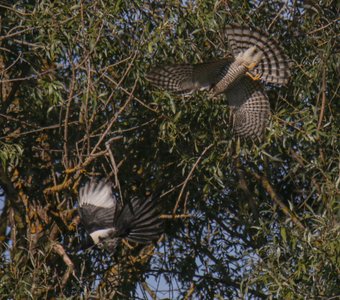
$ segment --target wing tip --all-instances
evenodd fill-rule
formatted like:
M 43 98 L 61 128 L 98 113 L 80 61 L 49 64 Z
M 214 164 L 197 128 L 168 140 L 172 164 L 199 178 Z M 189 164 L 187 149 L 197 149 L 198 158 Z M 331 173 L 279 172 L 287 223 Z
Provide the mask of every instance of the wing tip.
M 117 223 L 117 227 L 119 227 L 122 232 L 125 232 L 125 237 L 126 239 L 138 242 L 137 239 L 143 239 L 147 241 L 151 241 L 155 239 L 155 236 L 160 236 L 163 231 L 162 227 L 163 221 L 159 218 L 160 212 L 158 204 L 152 196 L 142 201 L 142 199 L 137 197 L 130 200 L 130 204 L 125 204 L 118 218 Z
M 85 205 L 91 205 L 99 207 L 108 208 L 115 207 L 116 201 L 115 197 L 112 193 L 111 185 L 104 180 L 97 181 L 92 179 L 85 184 L 85 186 L 81 187 L 79 191 L 79 207 L 83 207 Z

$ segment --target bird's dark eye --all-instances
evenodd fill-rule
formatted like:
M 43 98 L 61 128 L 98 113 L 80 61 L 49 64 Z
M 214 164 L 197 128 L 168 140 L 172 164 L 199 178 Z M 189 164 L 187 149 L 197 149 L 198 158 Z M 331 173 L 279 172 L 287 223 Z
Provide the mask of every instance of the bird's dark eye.
M 105 249 L 113 253 L 114 252 L 115 252 L 117 245 L 119 241 L 119 240 L 115 238 L 116 239 L 111 239 L 106 241 L 105 244 Z
M 99 238 L 99 241 L 96 245 L 98 248 L 107 250 L 108 251 L 114 253 L 120 240 L 119 238 L 110 239 L 108 238 Z

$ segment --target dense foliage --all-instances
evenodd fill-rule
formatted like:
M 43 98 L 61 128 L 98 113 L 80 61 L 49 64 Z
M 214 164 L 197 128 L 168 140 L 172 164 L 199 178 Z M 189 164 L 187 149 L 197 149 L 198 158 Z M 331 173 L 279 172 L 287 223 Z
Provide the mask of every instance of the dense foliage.
M 211 0 L 129 1 L 39 1 L 21 0 L 17 1 L 0 1 L 0 64 L 1 88 L 0 111 L 0 183 L 2 194 L 0 205 L 0 294 L 3 298 L 24 299 L 77 299 L 81 296 L 85 299 L 166 299 L 328 299 L 339 295 L 340 244 L 339 217 L 340 168 L 339 35 L 338 7 L 335 1 L 215 1 Z M 208 99 L 206 93 L 198 93 L 190 97 L 175 96 L 151 87 L 144 76 L 153 65 L 198 62 L 225 56 L 228 51 L 223 29 L 229 23 L 243 24 L 268 32 L 279 41 L 292 62 L 292 77 L 287 88 L 268 87 L 273 115 L 263 142 L 239 140 L 233 136 L 229 120 L 229 108 L 223 96 L 213 101 Z M 154 194 L 161 204 L 166 233 L 156 244 L 147 246 L 123 244 L 114 256 L 87 245 L 87 237 L 77 215 L 77 189 L 91 176 L 110 177 L 121 200 Z

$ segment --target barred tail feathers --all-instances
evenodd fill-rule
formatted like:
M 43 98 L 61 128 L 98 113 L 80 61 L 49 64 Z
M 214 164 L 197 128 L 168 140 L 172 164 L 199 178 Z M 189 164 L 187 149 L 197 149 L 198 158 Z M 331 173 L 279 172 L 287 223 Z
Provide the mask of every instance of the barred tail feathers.
M 237 25 L 230 25 L 226 27 L 226 33 L 228 41 L 234 55 L 235 56 L 254 46 L 264 54 L 262 59 L 254 70 L 254 72 L 260 74 L 262 79 L 266 82 L 281 85 L 287 84 L 290 76 L 289 64 L 289 60 L 278 43 L 274 40 L 270 38 L 268 34 L 263 33 L 253 30 L 249 30 L 248 28 Z

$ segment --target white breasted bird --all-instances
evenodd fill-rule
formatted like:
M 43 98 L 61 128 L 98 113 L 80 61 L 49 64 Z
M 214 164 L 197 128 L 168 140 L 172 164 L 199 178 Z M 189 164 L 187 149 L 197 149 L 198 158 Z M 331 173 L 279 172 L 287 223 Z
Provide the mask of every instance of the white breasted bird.
M 111 185 L 103 180 L 98 182 L 92 181 L 86 183 L 86 185 L 79 190 L 79 212 L 82 223 L 94 242 L 98 247 L 109 251 L 114 252 L 121 239 L 126 239 L 133 242 L 142 243 L 148 243 L 158 239 L 162 232 L 162 221 L 159 217 L 159 214 L 155 200 L 151 197 L 144 199 L 134 197 L 127 203 L 122 206 L 112 192 Z

